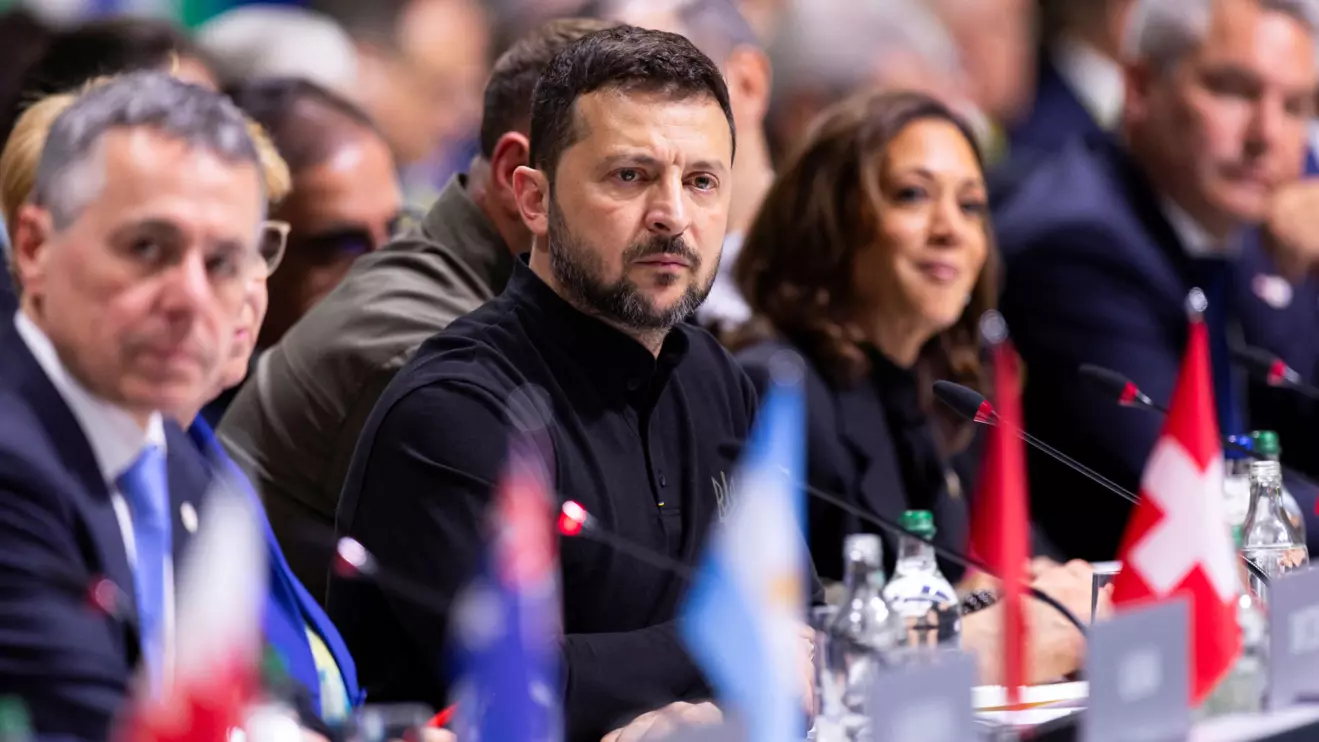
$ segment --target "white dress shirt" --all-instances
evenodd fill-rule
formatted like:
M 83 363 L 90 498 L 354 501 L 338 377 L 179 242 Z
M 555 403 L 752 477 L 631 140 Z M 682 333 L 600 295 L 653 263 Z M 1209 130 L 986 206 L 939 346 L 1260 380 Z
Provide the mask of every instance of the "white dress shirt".
M 69 373 L 47 335 L 20 310 L 13 319 L 18 332 L 42 369 L 73 414 L 89 443 L 110 493 L 112 503 L 119 525 L 130 566 L 136 568 L 136 552 L 131 510 L 117 482 L 148 445 L 158 446 L 162 452 L 166 452 L 166 440 L 162 417 L 158 412 L 151 415 L 146 430 L 142 429 L 128 412 L 92 394 Z M 173 665 L 174 594 L 172 557 L 166 554 L 164 598 L 165 679 L 170 676 L 169 669 Z M 127 593 L 130 586 L 118 586 Z
M 751 311 L 745 300 L 741 295 L 733 277 L 733 268 L 743 243 L 742 233 L 729 232 L 723 242 L 719 268 L 710 291 L 706 299 L 697 310 L 697 320 L 706 327 L 717 327 L 722 330 L 731 330 L 750 319 Z
M 1063 79 L 1102 128 L 1109 130 L 1117 128 L 1125 100 L 1125 77 L 1121 65 L 1084 42 L 1064 36 L 1054 46 L 1052 55 L 1055 66 Z
M 1221 257 L 1230 259 L 1236 256 L 1240 249 L 1241 243 L 1239 234 L 1234 235 L 1226 240 L 1216 241 L 1209 232 L 1183 209 L 1166 197 L 1161 202 L 1163 212 L 1178 238 L 1185 253 L 1193 258 Z

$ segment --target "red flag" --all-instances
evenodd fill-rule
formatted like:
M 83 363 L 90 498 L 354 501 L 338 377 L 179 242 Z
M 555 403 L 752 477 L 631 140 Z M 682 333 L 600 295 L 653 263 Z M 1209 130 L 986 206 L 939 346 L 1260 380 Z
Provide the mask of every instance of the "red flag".
M 1023 443 L 1018 435 L 1021 417 L 1018 358 L 1004 331 L 1001 318 L 994 314 L 985 320 L 986 335 L 991 342 L 997 423 L 990 429 L 980 477 L 972 529 L 971 552 L 1002 579 L 1001 600 L 1004 612 L 1003 651 L 1004 680 L 1009 704 L 1020 703 L 1020 688 L 1027 683 L 1026 668 L 1027 646 L 1022 599 L 1027 582 L 1026 568 L 1029 557 L 1029 523 Z
M 1190 612 L 1192 704 L 1200 704 L 1229 669 L 1243 644 L 1234 609 L 1239 579 L 1234 548 L 1223 514 L 1223 459 L 1213 397 L 1206 327 L 1197 315 L 1191 321 L 1189 341 L 1165 426 L 1150 456 L 1141 483 L 1140 498 L 1127 525 L 1119 555 L 1125 567 L 1114 580 L 1113 602 L 1120 607 L 1185 595 Z

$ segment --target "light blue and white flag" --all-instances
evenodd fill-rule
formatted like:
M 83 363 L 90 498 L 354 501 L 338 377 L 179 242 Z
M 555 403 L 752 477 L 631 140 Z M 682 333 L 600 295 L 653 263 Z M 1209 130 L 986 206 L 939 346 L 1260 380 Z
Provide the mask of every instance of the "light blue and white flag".
M 804 399 L 801 358 L 787 352 L 771 364 L 772 381 L 730 488 L 733 494 L 732 510 L 714 535 L 680 617 L 681 632 L 692 653 L 713 684 L 720 705 L 741 717 L 750 738 L 759 742 L 787 742 L 801 740 L 804 729 L 803 686 L 806 670 L 801 626 L 805 625 L 806 565 L 803 531 L 802 477 L 804 473 Z

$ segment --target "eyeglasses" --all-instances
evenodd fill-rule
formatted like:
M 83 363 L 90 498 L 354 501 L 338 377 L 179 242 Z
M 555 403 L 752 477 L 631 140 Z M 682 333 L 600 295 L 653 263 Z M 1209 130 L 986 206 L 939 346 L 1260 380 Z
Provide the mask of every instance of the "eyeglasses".
M 261 258 L 265 264 L 268 276 L 274 273 L 281 263 L 286 251 L 291 226 L 288 222 L 279 220 L 266 220 L 263 224 L 260 238 L 259 251 Z

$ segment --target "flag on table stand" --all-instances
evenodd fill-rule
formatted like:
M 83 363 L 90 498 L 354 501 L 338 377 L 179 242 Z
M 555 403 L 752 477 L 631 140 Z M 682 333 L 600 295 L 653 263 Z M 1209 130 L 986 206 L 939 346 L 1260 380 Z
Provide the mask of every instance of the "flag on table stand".
M 531 435 L 516 440 L 510 449 L 509 463 L 497 493 L 493 514 L 493 540 L 483 573 L 459 597 L 454 616 L 454 639 L 459 657 L 459 677 L 454 693 L 457 703 L 455 727 L 459 739 L 480 742 L 507 740 L 550 742 L 561 738 L 563 729 L 558 661 L 561 636 L 556 533 L 552 513 L 550 478 Z
M 762 742 L 800 741 L 804 727 L 803 696 L 805 675 L 802 627 L 805 623 L 803 510 L 801 489 L 804 473 L 804 410 L 801 359 L 787 353 L 772 364 L 774 377 L 732 484 L 733 504 L 729 515 L 716 531 L 680 616 L 680 628 L 689 648 L 712 682 L 717 696 L 744 719 L 750 738 Z
M 200 528 L 191 545 L 178 585 L 173 676 L 159 696 L 136 701 L 116 739 L 127 742 L 228 742 L 231 731 L 244 725 L 250 707 L 259 698 L 263 637 L 261 620 L 267 593 L 266 544 L 256 502 L 226 475 L 218 475 L 201 513 Z
M 1003 657 L 1004 679 L 1009 704 L 1019 704 L 1022 685 L 1027 685 L 1026 666 L 1027 649 L 1023 597 L 1027 584 L 1026 569 L 1030 551 L 1027 486 L 1023 443 L 1017 432 L 1021 429 L 1021 413 L 1018 358 L 1008 337 L 1003 318 L 996 312 L 990 312 L 981 321 L 981 331 L 990 346 L 997 422 L 989 431 L 975 504 L 970 552 L 1001 578 L 1001 602 L 1003 606 Z
M 1140 498 L 1127 525 L 1118 556 L 1125 567 L 1114 579 L 1113 600 L 1117 607 L 1165 599 L 1175 595 L 1187 596 L 1190 609 L 1192 702 L 1199 705 L 1228 670 L 1241 648 L 1242 638 L 1236 618 L 1235 603 L 1239 578 L 1234 547 L 1223 513 L 1223 458 L 1212 391 L 1207 332 L 1201 317 L 1203 298 L 1197 291 L 1192 294 L 1192 312 L 1188 345 L 1163 431 L 1148 460 L 1141 483 Z

